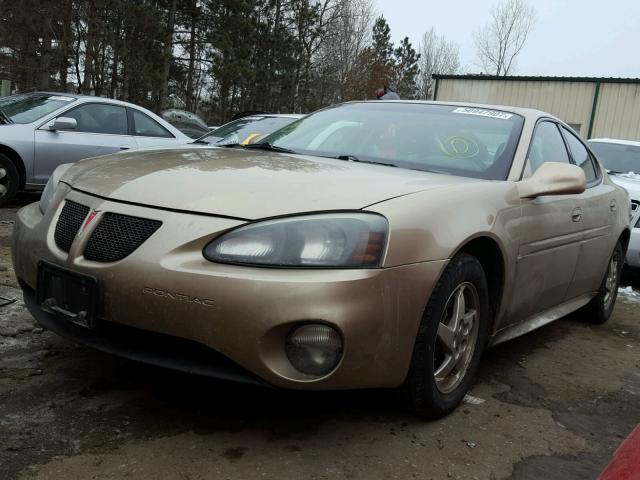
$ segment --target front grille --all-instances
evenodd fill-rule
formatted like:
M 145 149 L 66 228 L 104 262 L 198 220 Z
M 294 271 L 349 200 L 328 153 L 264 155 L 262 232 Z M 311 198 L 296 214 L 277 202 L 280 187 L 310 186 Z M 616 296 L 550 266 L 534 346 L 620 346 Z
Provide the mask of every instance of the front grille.
M 635 200 L 631 200 L 631 218 L 632 224 L 637 217 L 637 220 L 633 226 L 633 228 L 640 228 L 640 201 Z
M 162 222 L 155 220 L 107 212 L 91 235 L 84 252 L 84 257 L 89 260 L 100 262 L 113 262 L 123 259 L 134 251 L 144 242 L 161 226 Z
M 56 245 L 62 250 L 68 253 L 75 237 L 83 223 L 89 212 L 89 207 L 67 200 L 61 212 L 55 228 L 54 237 Z

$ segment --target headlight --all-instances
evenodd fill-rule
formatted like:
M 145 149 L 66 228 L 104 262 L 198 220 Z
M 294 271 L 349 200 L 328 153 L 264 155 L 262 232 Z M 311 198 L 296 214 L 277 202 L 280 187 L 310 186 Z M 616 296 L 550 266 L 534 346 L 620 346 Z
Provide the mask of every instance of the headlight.
M 43 191 L 40 199 L 39 204 L 40 211 L 44 214 L 46 212 L 58 186 L 60 180 L 64 174 L 73 164 L 61 164 L 56 168 L 50 177 Z
M 222 263 L 241 264 L 261 266 L 296 267 L 311 268 L 315 267 L 368 268 L 380 267 L 387 236 L 388 224 L 385 218 L 376 214 L 360 213 L 337 213 L 310 215 L 285 218 L 255 223 L 233 230 L 210 242 L 203 250 L 203 254 L 208 260 Z

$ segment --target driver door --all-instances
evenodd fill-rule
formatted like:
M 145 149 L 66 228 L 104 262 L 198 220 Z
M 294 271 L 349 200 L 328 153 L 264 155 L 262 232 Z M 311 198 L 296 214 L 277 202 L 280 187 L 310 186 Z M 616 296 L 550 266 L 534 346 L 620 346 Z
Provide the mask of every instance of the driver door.
M 137 144 L 135 138 L 129 134 L 126 108 L 122 106 L 103 103 L 86 103 L 65 112 L 59 116 L 76 119 L 77 127 L 72 130 L 65 130 L 53 131 L 49 129 L 50 121 L 35 131 L 35 141 L 34 183 L 45 184 L 55 168 L 60 164 L 75 162 L 82 159 L 113 153 L 131 148 L 136 148 Z
M 562 303 L 565 299 L 574 275 L 580 250 L 580 244 L 583 234 L 583 216 L 576 195 L 552 195 L 520 200 L 522 211 L 520 237 L 516 270 L 514 294 L 511 301 L 509 317 L 522 321 L 538 313 Z M 544 120 L 537 124 L 529 149 L 527 164 L 524 177 L 530 176 L 541 164 L 547 161 L 570 163 L 569 157 L 565 143 L 555 122 Z

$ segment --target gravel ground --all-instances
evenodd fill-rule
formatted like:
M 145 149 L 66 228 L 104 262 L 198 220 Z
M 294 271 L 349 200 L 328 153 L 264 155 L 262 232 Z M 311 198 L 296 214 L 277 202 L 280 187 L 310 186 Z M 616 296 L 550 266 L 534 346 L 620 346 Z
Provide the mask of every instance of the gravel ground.
M 489 350 L 484 357 L 479 377 L 466 403 L 445 420 L 427 422 L 399 411 L 392 391 L 305 393 L 249 388 L 171 372 L 126 361 L 77 346 L 39 328 L 25 310 L 13 275 L 9 252 L 10 235 L 16 208 L 37 198 L 23 194 L 14 206 L 0 210 L 0 296 L 19 299 L 0 311 L 0 479 L 251 479 L 255 478 L 320 479 L 350 478 L 375 479 L 469 479 L 568 480 L 596 478 L 620 443 L 640 421 L 640 281 L 632 277 L 621 291 L 613 318 L 604 326 L 588 326 L 575 316 L 554 323 L 528 335 Z

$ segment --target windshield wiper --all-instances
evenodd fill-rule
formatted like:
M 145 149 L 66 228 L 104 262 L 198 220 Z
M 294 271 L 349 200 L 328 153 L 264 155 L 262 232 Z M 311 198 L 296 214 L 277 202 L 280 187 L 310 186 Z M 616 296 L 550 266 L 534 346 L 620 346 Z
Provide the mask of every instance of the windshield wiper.
M 283 153 L 297 153 L 290 149 L 273 145 L 264 141 L 263 143 L 258 143 L 243 145 L 244 148 L 250 149 L 254 149 L 271 151 Z
M 196 140 L 190 143 L 195 144 L 204 144 L 209 145 L 209 142 L 202 140 Z
M 397 165 L 390 163 L 386 163 L 374 161 L 366 160 L 362 160 L 357 157 L 353 155 L 339 155 L 334 157 L 330 157 L 340 160 L 349 161 L 359 163 L 363 163 L 379 165 L 391 167 L 397 167 Z
M 8 124 L 12 124 L 14 123 L 12 119 L 6 115 L 2 109 L 0 109 L 0 118 L 4 123 Z

